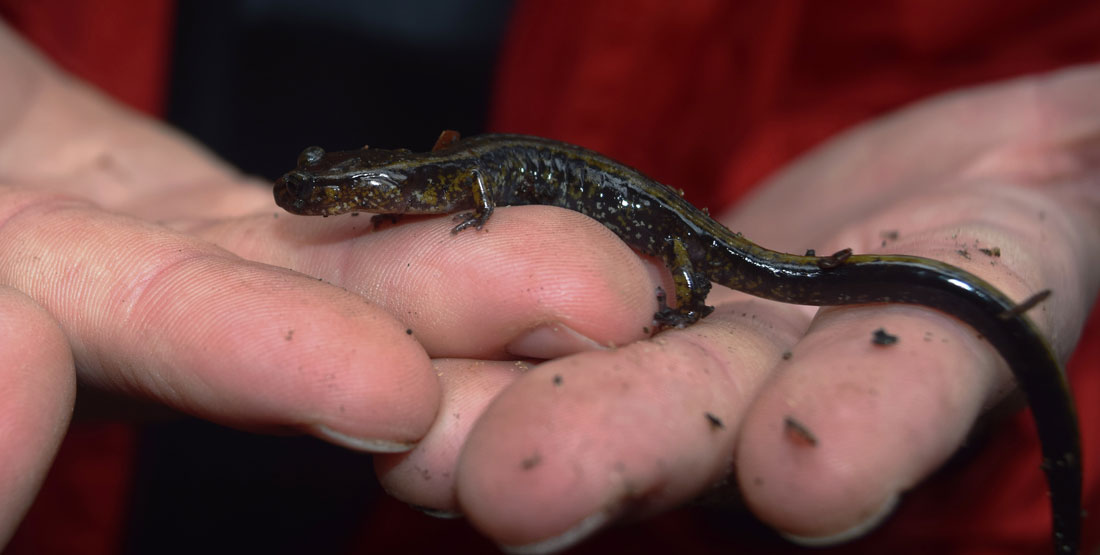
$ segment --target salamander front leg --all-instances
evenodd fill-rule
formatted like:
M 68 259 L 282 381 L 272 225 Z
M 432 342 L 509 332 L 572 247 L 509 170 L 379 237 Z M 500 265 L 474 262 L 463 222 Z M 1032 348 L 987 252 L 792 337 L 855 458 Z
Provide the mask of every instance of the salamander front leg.
M 669 265 L 676 288 L 677 307 L 668 307 L 665 293 L 662 288 L 657 289 L 658 310 L 654 315 L 654 324 L 659 327 L 685 327 L 710 314 L 715 307 L 705 305 L 705 299 L 711 287 L 711 283 L 705 274 L 696 271 L 683 242 L 678 239 L 672 239 L 673 259 Z
M 371 217 L 370 221 L 373 229 L 378 230 L 386 224 L 396 224 L 402 218 L 403 214 L 376 214 Z
M 454 217 L 454 221 L 460 222 L 452 230 L 452 235 L 472 226 L 480 230 L 493 212 L 495 203 L 480 170 L 473 170 L 474 184 L 472 195 L 476 206 L 475 211 L 458 214 Z

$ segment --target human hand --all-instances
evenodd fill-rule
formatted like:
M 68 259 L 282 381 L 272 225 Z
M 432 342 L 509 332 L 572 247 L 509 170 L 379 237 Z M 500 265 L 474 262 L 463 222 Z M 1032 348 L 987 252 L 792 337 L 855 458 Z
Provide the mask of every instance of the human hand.
M 503 545 L 547 548 L 568 545 L 616 517 L 661 511 L 693 498 L 733 467 L 748 505 L 761 519 L 791 536 L 838 539 L 867 531 L 903 492 L 932 472 L 957 449 L 979 416 L 1009 395 L 1015 385 L 1002 360 L 966 326 L 938 312 L 910 306 L 870 306 L 810 310 L 761 301 L 719 289 L 710 296 L 717 312 L 692 327 L 665 332 L 649 340 L 557 358 L 521 375 L 504 362 L 439 360 L 445 401 L 434 429 L 410 454 L 375 459 L 388 491 L 415 505 L 465 513 L 478 528 Z M 794 252 L 806 250 L 907 253 L 941 259 L 980 275 L 1017 300 L 1046 287 L 1056 293 L 1030 314 L 1064 360 L 1072 349 L 1097 290 L 1098 219 L 1097 154 L 1100 120 L 1093 101 L 1100 92 L 1100 69 L 1093 67 L 943 96 L 844 135 L 777 176 L 725 222 L 763 246 Z M 601 248 L 616 258 L 614 278 L 627 274 L 649 279 L 633 292 L 644 302 L 661 280 L 620 259 L 624 247 L 604 244 L 605 229 L 575 214 L 537 207 L 499 209 L 482 237 L 454 237 L 455 260 L 485 266 L 486 294 L 513 281 L 527 282 L 535 295 L 549 281 L 552 292 L 536 307 L 553 315 L 553 304 L 570 293 L 579 305 L 604 307 L 605 300 L 583 282 L 568 286 L 553 265 L 528 269 L 528 257 L 544 258 L 543 248 L 566 263 Z M 556 321 L 600 343 L 611 330 L 633 331 L 607 305 L 592 324 L 584 313 L 567 317 L 561 304 Z M 418 327 L 419 337 L 444 334 L 458 341 L 476 325 L 499 329 L 497 308 L 480 311 L 471 299 L 468 320 L 451 320 L 444 328 Z M 802 449 L 783 433 L 785 418 L 793 413 L 819 438 L 815 450 Z M 874 350 L 870 332 L 881 327 L 902 338 L 898 349 Z M 447 221 L 417 222 L 414 234 L 446 240 Z M 497 358 L 500 352 L 429 348 L 433 356 Z
M 32 305 L 17 293 L 0 313 L 26 315 L 18 345 L 46 345 L 52 372 L 38 385 L 16 380 L 27 401 L 2 407 L 4 422 L 34 421 L 20 433 L 0 436 L 6 464 L 25 452 L 41 475 L 71 406 L 72 357 L 83 381 L 156 400 L 213 420 L 252 429 L 302 429 L 359 449 L 399 450 L 420 438 L 436 413 L 441 393 L 431 372 L 440 373 L 445 405 L 427 437 L 409 457 L 378 459 L 387 485 L 403 499 L 429 507 L 464 510 L 497 541 L 519 545 L 547 537 L 608 506 L 659 510 L 685 499 L 724 472 L 738 434 L 737 421 L 771 375 L 779 353 L 800 338 L 808 318 L 804 310 L 745 299 L 712 297 L 725 307 L 698 326 L 610 352 L 597 347 L 640 339 L 654 309 L 652 293 L 661 276 L 595 223 L 559 210 L 537 207 L 501 210 L 483 233 L 451 238 L 447 219 L 421 221 L 362 236 L 367 218 L 314 219 L 274 216 L 269 191 L 229 170 L 186 141 L 118 110 L 44 69 L 0 32 L 0 119 L 7 134 L 0 139 L 2 279 L 36 301 Z M 576 461 L 584 479 L 565 496 L 552 488 L 564 456 Z M 501 358 L 559 356 L 586 348 L 596 351 L 555 361 L 525 375 Z M 703 405 L 725 408 L 724 425 L 684 434 Z M 0 530 L 18 520 L 18 496 L 1 495 Z M 553 386 L 580 385 L 560 407 L 540 389 L 544 376 Z M 636 468 L 607 466 L 616 460 L 645 462 L 650 472 L 635 482 Z M 546 451 L 508 445 L 510 437 L 530 435 Z M 498 395 L 501 399 L 470 437 L 473 420 Z M 689 376 L 654 375 L 662 359 Z M 483 462 L 496 448 L 525 458 Z M 290 267 L 347 288 L 349 292 L 277 267 Z M 546 498 L 541 507 L 508 513 L 510 507 Z M 5 466 L 0 481 L 5 493 L 17 471 Z M 524 483 L 483 488 L 516 473 Z M 724 350 L 739 343 L 750 349 L 736 360 Z M 693 358 L 705 360 L 712 377 L 690 366 Z M 433 369 L 405 326 L 437 361 Z M 740 309 L 757 311 L 757 324 L 738 317 Z M 493 439 L 494 429 L 511 426 L 511 434 Z M 506 422 L 513 411 L 536 419 Z M 610 365 L 584 375 L 584 368 L 604 361 Z M 470 444 L 459 466 L 458 448 Z M 634 390 L 615 398 L 623 384 Z
M 362 451 L 406 450 L 428 430 L 440 402 L 440 389 L 428 356 L 400 321 L 351 292 L 286 269 L 242 258 L 226 246 L 272 261 L 293 250 L 275 230 L 280 224 L 268 185 L 241 176 L 180 136 L 118 107 L 55 71 L 0 23 L 0 385 L 0 548 L 6 542 L 34 497 L 71 415 L 76 378 L 89 385 L 158 402 L 219 423 L 255 430 L 306 432 Z

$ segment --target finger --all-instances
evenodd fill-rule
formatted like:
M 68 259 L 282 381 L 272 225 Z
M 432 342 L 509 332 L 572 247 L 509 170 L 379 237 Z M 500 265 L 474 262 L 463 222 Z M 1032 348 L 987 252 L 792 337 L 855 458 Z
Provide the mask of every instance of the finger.
M 914 306 L 882 305 L 822 310 L 807 335 L 749 413 L 738 447 L 738 479 L 749 506 L 766 522 L 793 536 L 827 544 L 865 533 L 884 517 L 902 492 L 932 473 L 960 446 L 979 415 L 1011 392 L 1015 383 L 998 354 L 976 331 L 946 314 Z M 1062 302 L 1038 306 L 1028 313 L 1043 329 L 1071 330 L 1080 310 L 1068 306 L 1081 292 L 1083 272 L 1073 266 L 1076 239 L 1060 240 L 1064 223 L 1037 225 L 1036 211 L 1061 212 L 1057 204 L 1031 190 L 1000 185 L 984 190 L 964 187 L 904 202 L 855 226 L 851 242 L 863 237 L 868 250 L 866 229 L 892 222 L 902 231 L 886 248 L 947 261 L 987 279 L 1012 298 L 1023 299 L 1045 287 L 1061 293 Z M 880 329 L 897 338 L 897 344 L 877 345 L 873 333 Z
M 1095 294 L 1100 268 L 1087 262 L 1100 253 L 1100 228 L 1085 224 L 1080 208 L 1042 190 L 1010 182 L 971 184 L 967 178 L 943 182 L 942 187 L 900 201 L 842 229 L 831 245 L 848 245 L 861 252 L 905 253 L 943 261 L 968 271 L 986 280 L 1010 298 L 1022 301 L 1045 288 L 1054 292 L 1049 299 L 1027 314 L 1051 339 L 1051 344 L 1062 357 L 1068 356 L 1074 345 Z M 891 230 L 891 239 L 884 238 L 882 230 Z
M 387 492 L 405 502 L 437 515 L 456 514 L 459 510 L 455 489 L 457 462 L 467 436 L 489 404 L 499 393 L 533 367 L 525 362 L 485 361 L 458 359 L 438 359 L 433 362 L 442 386 L 443 402 L 431 429 L 412 451 L 396 455 L 378 455 L 374 457 L 376 472 L 382 485 Z
M 0 385 L 0 450 L 0 547 L 6 544 L 35 497 L 67 428 L 72 411 L 75 394 L 75 374 L 69 345 L 57 323 L 50 315 L 30 299 L 9 288 L 0 287 Z
M 1088 65 L 940 95 L 856 127 L 802 157 L 760 187 L 750 199 L 740 204 L 726 221 L 759 243 L 774 249 L 796 252 L 821 246 L 805 244 L 807 239 L 833 236 L 844 226 L 917 191 L 966 174 L 973 185 L 987 180 L 1021 182 L 1057 182 L 1090 171 L 1095 175 L 1100 121 L 1094 100 L 1100 93 L 1100 65 Z M 774 214 L 787 214 L 783 226 L 774 225 Z M 1084 192 L 1097 190 L 1091 178 Z
M 864 534 L 887 516 L 901 494 L 942 464 L 962 443 L 981 410 L 1003 385 L 1004 368 L 997 357 L 968 326 L 941 315 L 909 306 L 836 308 L 823 312 L 748 413 L 737 448 L 736 464 L 739 484 L 748 505 L 760 519 L 791 536 L 833 543 Z M 898 342 L 888 346 L 875 341 L 875 330 L 884 330 Z
M 478 358 L 550 358 L 568 353 L 622 344 L 647 335 L 656 307 L 656 288 L 666 274 L 660 266 L 645 262 L 603 226 L 574 212 L 542 206 L 498 209 L 483 230 L 468 230 L 452 235 L 449 217 L 414 220 L 368 232 L 369 217 L 309 218 L 281 215 L 276 220 L 258 219 L 249 227 L 228 226 L 206 230 L 227 247 L 247 257 L 285 266 L 344 286 L 379 305 L 406 324 L 432 356 Z
M 249 427 L 286 427 L 307 430 L 337 442 L 369 450 L 406 448 L 426 431 L 436 413 L 439 392 L 426 355 L 402 325 L 356 295 L 285 270 L 248 262 L 200 241 L 124 217 L 102 213 L 81 202 L 12 189 L 0 191 L 0 279 L 36 299 L 59 320 L 72 345 L 81 377 L 101 386 L 158 399 L 187 412 L 224 423 Z
M 548 362 L 519 378 L 495 400 L 471 432 L 459 462 L 457 488 L 460 506 L 478 528 L 503 545 L 538 550 L 565 547 L 610 521 L 625 515 L 642 515 L 668 508 L 695 496 L 730 471 L 730 458 L 743 411 L 763 383 L 771 367 L 802 332 L 806 317 L 797 308 L 755 300 L 721 306 L 713 315 L 688 329 L 667 331 L 653 338 L 609 351 L 588 352 Z

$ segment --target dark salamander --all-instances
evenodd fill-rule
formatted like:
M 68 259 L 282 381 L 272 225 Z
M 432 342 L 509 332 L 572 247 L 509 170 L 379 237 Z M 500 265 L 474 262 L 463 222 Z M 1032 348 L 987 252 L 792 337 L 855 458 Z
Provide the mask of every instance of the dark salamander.
M 826 257 L 792 255 L 765 249 L 734 233 L 684 200 L 679 192 L 611 159 L 583 148 L 541 138 L 511 135 L 485 135 L 459 140 L 456 132 L 444 132 L 431 153 L 373 149 L 327 153 L 318 147 L 309 147 L 300 154 L 296 168 L 275 182 L 276 204 L 294 214 L 326 216 L 359 211 L 383 214 L 439 214 L 459 212 L 453 232 L 485 225 L 495 206 L 550 205 L 577 211 L 601 223 L 638 251 L 661 258 L 672 273 L 676 289 L 676 307 L 668 307 L 660 290 L 656 324 L 680 327 L 694 323 L 714 310 L 704 304 L 712 281 L 762 298 L 788 303 L 823 306 L 874 303 L 909 303 L 938 309 L 965 322 L 986 338 L 1009 364 L 1032 409 L 1042 445 L 1043 465 L 1050 489 L 1054 540 L 1059 553 L 1077 553 L 1081 524 L 1081 456 L 1077 418 L 1062 368 L 1039 331 L 1024 313 L 1034 302 L 1017 304 L 981 278 L 940 261 L 904 255 L 853 255 L 849 249 Z

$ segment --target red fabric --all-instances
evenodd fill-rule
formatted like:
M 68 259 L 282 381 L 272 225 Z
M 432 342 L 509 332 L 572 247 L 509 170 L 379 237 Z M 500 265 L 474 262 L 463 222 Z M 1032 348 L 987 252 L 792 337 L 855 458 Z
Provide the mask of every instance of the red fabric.
M 657 179 L 684 188 L 694 202 L 714 208 L 731 204 L 762 178 L 798 154 L 844 128 L 934 92 L 1100 58 L 1100 4 L 1086 1 L 1051 3 L 1040 0 L 933 2 L 919 0 L 812 2 L 729 2 L 725 0 L 689 0 L 672 5 L 661 0 L 586 1 L 582 0 L 518 2 L 510 34 L 502 54 L 491 127 L 499 131 L 539 134 L 588 146 L 640 168 Z
M 121 552 L 136 446 L 136 433 L 132 426 L 121 422 L 72 424 L 34 504 L 4 552 L 8 555 L 111 555 Z
M 92 2 L 78 2 L 63 0 L 0 0 L 0 16 L 19 31 L 57 64 L 74 75 L 93 84 L 114 98 L 149 115 L 160 116 L 165 106 L 168 69 L 168 54 L 171 45 L 175 3 L 171 0 L 99 0 Z
M 502 56 L 492 124 L 498 130 L 538 134 L 585 144 L 641 168 L 661 180 L 684 187 L 693 201 L 716 209 L 739 199 L 753 184 L 801 152 L 843 128 L 933 92 L 1078 62 L 1100 60 L 1100 4 L 1084 1 L 1051 3 L 1035 0 L 903 1 L 762 2 L 627 0 L 529 0 L 518 4 Z M 953 553 L 1049 552 L 1048 515 L 1034 432 L 1024 413 L 996 433 L 977 459 L 961 469 L 951 469 L 909 496 L 896 517 L 870 539 L 830 552 L 922 552 L 932 549 Z M 0 14 L 71 72 L 147 113 L 159 113 L 163 104 L 172 8 L 171 0 L 73 2 L 62 0 L 0 0 Z M 119 426 L 73 425 L 42 493 L 6 553 L 117 553 L 132 465 L 133 431 Z M 625 551 L 726 553 L 736 544 L 688 511 L 677 511 L 642 526 L 603 533 L 577 552 Z M 1085 438 L 1087 509 L 1100 515 L 1100 398 L 1100 310 L 1096 310 L 1070 367 Z M 432 521 L 390 502 L 364 529 L 363 552 L 396 541 L 392 522 L 412 523 L 403 528 L 439 539 L 435 550 L 462 550 L 470 529 Z M 908 539 L 909 550 L 880 542 L 887 533 Z M 1099 526 L 1086 524 L 1086 546 L 1097 546 Z M 794 550 L 771 542 L 769 552 Z M 484 542 L 472 541 L 474 550 L 485 549 Z M 972 496 L 954 493 L 965 486 Z
M 658 0 L 529 0 L 518 4 L 502 55 L 491 127 L 495 130 L 548 136 L 588 146 L 638 167 L 661 181 L 685 188 L 688 199 L 716 210 L 736 201 L 756 183 L 804 151 L 842 129 L 932 93 L 1072 64 L 1100 60 L 1100 3 L 987 0 L 951 2 L 916 0 L 801 2 L 729 2 L 725 0 L 693 0 L 672 4 Z M 936 549 L 952 553 L 1050 552 L 1049 512 L 1035 432 L 1026 413 L 997 431 L 977 457 L 961 468 L 947 470 L 906 498 L 899 512 L 879 533 L 835 552 L 872 553 Z M 1096 309 L 1069 369 L 1082 421 L 1086 470 L 1086 510 L 1100 513 L 1100 311 Z M 708 552 L 731 547 L 697 541 L 706 536 L 685 519 L 677 536 L 692 550 Z M 1100 544 L 1100 527 L 1086 520 L 1086 547 Z M 759 553 L 785 549 L 766 541 Z

